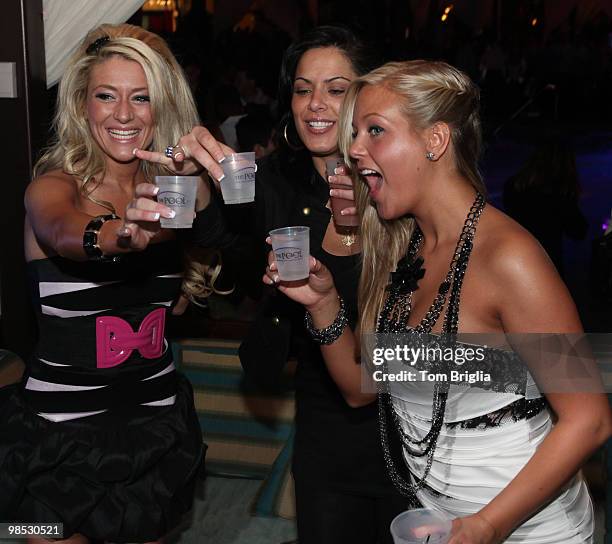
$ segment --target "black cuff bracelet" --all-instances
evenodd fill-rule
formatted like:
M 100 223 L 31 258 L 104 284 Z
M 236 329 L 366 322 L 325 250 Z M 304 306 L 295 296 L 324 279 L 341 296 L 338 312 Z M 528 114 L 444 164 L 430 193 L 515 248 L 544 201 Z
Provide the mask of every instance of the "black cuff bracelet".
M 305 312 L 304 321 L 305 326 L 315 342 L 319 344 L 326 345 L 332 344 L 334 342 L 341 336 L 344 329 L 348 323 L 348 319 L 345 304 L 343 299 L 339 296 L 340 308 L 334 320 L 329 326 L 322 329 L 315 329 L 313 323 L 311 314 L 307 311 Z
M 111 261 L 115 262 L 119 260 L 119 256 L 105 256 L 98 244 L 98 235 L 104 223 L 109 220 L 121 219 L 117 215 L 113 214 L 96 216 L 86 225 L 83 237 L 83 248 L 88 259 L 99 261 Z

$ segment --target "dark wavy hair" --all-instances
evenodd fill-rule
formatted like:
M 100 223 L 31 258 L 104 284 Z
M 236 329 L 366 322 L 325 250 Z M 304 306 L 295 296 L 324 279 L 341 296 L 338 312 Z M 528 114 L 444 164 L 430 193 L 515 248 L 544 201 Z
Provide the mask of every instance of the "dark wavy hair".
M 364 42 L 359 39 L 346 26 L 317 26 L 306 32 L 301 39 L 290 45 L 283 56 L 279 80 L 278 95 L 278 115 L 279 119 L 277 132 L 278 146 L 280 152 L 293 158 L 297 158 L 295 149 L 290 149 L 283 136 L 286 127 L 291 142 L 300 143 L 295 127 L 291 107 L 294 80 L 297 66 L 303 54 L 312 49 L 331 47 L 335 47 L 345 55 L 357 76 L 364 75 L 379 64 L 376 57 Z M 302 150 L 297 155 L 309 155 L 308 150 Z

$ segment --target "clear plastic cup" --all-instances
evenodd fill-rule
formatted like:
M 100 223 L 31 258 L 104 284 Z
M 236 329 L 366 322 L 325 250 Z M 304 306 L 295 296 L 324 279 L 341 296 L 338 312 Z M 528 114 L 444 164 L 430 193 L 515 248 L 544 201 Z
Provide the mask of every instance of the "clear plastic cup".
M 338 226 L 359 226 L 360 222 L 358 215 L 340 215 L 343 209 L 355 206 L 355 201 L 353 200 L 337 197 L 330 197 L 330 201 L 334 223 Z M 325 160 L 327 176 L 335 175 L 334 172 L 335 168 L 346 165 L 341 157 L 336 157 Z M 347 189 L 346 185 L 329 182 L 330 189 Z
M 280 279 L 284 281 L 293 281 L 308 278 L 309 274 L 309 227 L 303 226 L 294 226 L 276 229 L 269 232 L 271 240 Z
M 450 539 L 450 535 L 452 526 L 452 522 L 447 516 L 440 512 L 430 509 L 423 508 L 406 511 L 395 517 L 390 526 L 391 533 L 395 544 L 446 544 Z
M 160 218 L 160 223 L 162 228 L 170 228 L 175 229 L 192 227 L 194 217 L 196 196 L 198 184 L 200 178 L 196 176 L 155 176 L 155 184 L 160 188 L 157 197 L 158 202 L 163 204 L 174 210 L 176 214 L 174 218 Z
M 226 204 L 237 204 L 253 202 L 255 195 L 255 174 L 257 169 L 254 152 L 245 152 L 228 155 L 221 165 L 223 169 L 225 176 L 220 183 L 220 186 L 223 199 Z

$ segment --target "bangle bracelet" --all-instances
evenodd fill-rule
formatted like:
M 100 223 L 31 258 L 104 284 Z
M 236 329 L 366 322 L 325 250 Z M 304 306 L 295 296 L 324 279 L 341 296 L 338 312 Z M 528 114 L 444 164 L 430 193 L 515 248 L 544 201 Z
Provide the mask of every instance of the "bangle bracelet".
M 118 256 L 105 256 L 98 244 L 98 234 L 105 222 L 111 220 L 120 219 L 118 216 L 114 214 L 102 215 L 95 217 L 89 222 L 85 228 L 83 236 L 83 249 L 89 260 L 102 261 L 108 261 L 117 262 L 121 258 Z
M 347 325 L 348 321 L 344 300 L 339 296 L 340 308 L 333 322 L 328 326 L 322 329 L 318 329 L 314 328 L 312 317 L 309 311 L 305 311 L 304 322 L 306 328 L 316 343 L 324 345 L 328 345 L 336 341 L 341 336 L 344 329 Z

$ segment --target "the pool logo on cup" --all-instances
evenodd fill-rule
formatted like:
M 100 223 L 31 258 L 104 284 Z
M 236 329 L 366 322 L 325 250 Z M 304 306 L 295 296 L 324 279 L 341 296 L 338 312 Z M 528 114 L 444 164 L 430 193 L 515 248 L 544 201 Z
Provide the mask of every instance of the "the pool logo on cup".
M 277 261 L 297 261 L 302 259 L 302 249 L 298 248 L 290 247 L 277 248 L 274 252 Z
M 248 166 L 243 168 L 236 170 L 233 175 L 234 181 L 242 183 L 245 182 L 253 182 L 255 179 L 255 173 L 256 169 L 252 166 Z
M 182 207 L 186 207 L 186 199 L 184 194 L 178 192 L 166 191 L 158 194 L 158 202 L 159 202 L 167 206 Z

